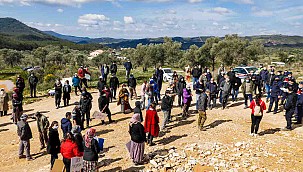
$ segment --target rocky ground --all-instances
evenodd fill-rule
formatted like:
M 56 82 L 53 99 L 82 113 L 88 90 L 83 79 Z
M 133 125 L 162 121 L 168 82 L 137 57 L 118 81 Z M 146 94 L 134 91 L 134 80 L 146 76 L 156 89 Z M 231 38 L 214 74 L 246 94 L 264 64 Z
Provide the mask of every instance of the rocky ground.
M 216 171 L 298 171 L 303 171 L 302 152 L 303 144 L 303 128 L 298 126 L 292 131 L 280 131 L 286 124 L 283 111 L 275 115 L 271 114 L 265 114 L 261 123 L 260 130 L 260 135 L 256 137 L 249 136 L 250 128 L 250 109 L 243 109 L 243 101 L 241 100 L 230 104 L 227 110 L 215 109 L 207 112 L 206 131 L 202 131 L 198 130 L 196 121 L 197 115 L 194 111 L 194 105 L 190 109 L 192 115 L 186 120 L 180 120 L 181 109 L 176 107 L 172 110 L 173 120 L 168 126 L 167 131 L 161 133 L 160 137 L 155 139 L 156 146 L 151 147 L 146 146 L 146 156 L 149 160 L 145 166 L 134 166 L 130 159 L 125 145 L 130 139 L 128 132 L 128 124 L 132 114 L 125 115 L 118 113 L 121 107 L 117 107 L 116 102 L 110 105 L 111 112 L 115 114 L 113 118 L 117 123 L 103 126 L 98 120 L 93 120 L 92 124 L 97 130 L 98 137 L 105 138 L 105 148 L 101 155 L 100 162 L 100 171 L 160 171 L 166 168 L 170 171 L 192 171 L 195 164 L 200 164 L 205 169 Z M 19 141 L 16 132 L 16 127 L 10 120 L 10 116 L 0 117 L 0 171 L 11 172 L 9 171 L 24 172 L 49 171 L 50 156 L 40 149 L 36 122 L 30 119 L 30 125 L 32 129 L 34 138 L 31 141 L 31 152 L 35 160 L 30 162 L 18 159 L 18 147 Z M 28 115 L 32 115 L 37 111 L 43 112 L 48 117 L 50 121 L 56 120 L 60 121 L 67 111 L 71 111 L 74 106 L 64 107 L 66 108 L 55 109 L 53 98 L 41 98 L 41 101 L 23 106 Z M 98 109 L 97 102 L 98 92 L 93 92 L 93 111 Z M 79 101 L 79 97 L 73 95 L 71 103 Z M 163 113 L 159 112 L 160 119 L 162 119 Z M 130 103 L 134 106 L 134 100 Z

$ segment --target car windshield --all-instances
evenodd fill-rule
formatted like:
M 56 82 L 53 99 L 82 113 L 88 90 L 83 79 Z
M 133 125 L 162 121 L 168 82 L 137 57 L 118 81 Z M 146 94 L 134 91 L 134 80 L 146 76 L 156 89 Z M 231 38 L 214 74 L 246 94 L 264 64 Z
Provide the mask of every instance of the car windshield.
M 167 73 L 173 73 L 171 69 L 164 69 L 164 72 Z
M 252 71 L 255 73 L 258 69 L 255 67 L 250 67 L 248 68 L 245 69 L 249 72 Z

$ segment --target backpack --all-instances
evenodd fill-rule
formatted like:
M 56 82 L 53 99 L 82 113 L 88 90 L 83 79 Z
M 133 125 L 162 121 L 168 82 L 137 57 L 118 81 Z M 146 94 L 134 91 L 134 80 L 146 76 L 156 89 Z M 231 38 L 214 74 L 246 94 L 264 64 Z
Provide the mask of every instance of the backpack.
M 260 105 L 256 105 L 254 109 L 254 116 L 262 116 L 261 106 Z

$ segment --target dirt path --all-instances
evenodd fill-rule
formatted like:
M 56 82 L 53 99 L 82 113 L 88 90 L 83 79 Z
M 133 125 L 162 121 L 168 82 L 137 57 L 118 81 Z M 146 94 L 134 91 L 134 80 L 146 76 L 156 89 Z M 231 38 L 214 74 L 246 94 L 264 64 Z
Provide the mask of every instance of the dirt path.
M 234 144 L 238 142 L 250 142 L 257 147 L 261 144 L 269 153 L 277 155 L 265 158 L 261 157 L 261 161 L 256 162 L 259 166 L 271 171 L 303 171 L 303 163 L 301 160 L 303 156 L 302 150 L 303 146 L 303 137 L 302 139 L 303 128 L 299 127 L 294 130 L 289 132 L 279 131 L 279 128 L 283 128 L 286 124 L 283 114 L 283 112 L 275 115 L 271 114 L 266 114 L 263 118 L 260 128 L 262 135 L 255 138 L 249 137 L 250 123 L 250 109 L 243 109 L 243 101 L 238 102 L 229 104 L 230 107 L 226 110 L 216 109 L 207 112 L 208 116 L 206 123 L 208 127 L 207 131 L 202 132 L 197 129 L 196 122 L 196 114 L 192 114 L 187 120 L 183 121 L 178 120 L 178 116 L 181 112 L 181 108 L 174 108 L 172 112 L 173 116 L 173 122 L 168 125 L 168 131 L 155 140 L 156 146 L 146 148 L 146 153 L 168 149 L 173 146 L 177 148 L 181 148 L 192 143 L 202 144 L 206 142 L 228 144 Z M 34 137 L 31 141 L 31 152 L 36 159 L 30 163 L 23 159 L 19 161 L 18 156 L 18 137 L 16 133 L 16 126 L 12 124 L 8 116 L 0 118 L 0 162 L 1 164 L 0 171 L 6 172 L 15 171 L 21 172 L 26 171 L 32 172 L 41 171 L 48 171 L 49 168 L 50 156 L 39 150 L 39 142 L 36 122 L 30 119 L 30 124 Z M 105 139 L 105 147 L 103 156 L 99 161 L 103 162 L 104 166 L 100 168 L 100 171 L 138 171 L 142 169 L 148 169 L 150 165 L 135 167 L 132 163 L 126 150 L 125 145 L 130 139 L 128 132 L 128 124 L 129 120 L 132 115 L 117 114 L 112 117 L 117 123 L 104 126 L 100 126 L 100 121 L 94 120 L 91 122 L 97 130 L 97 135 Z M 53 98 L 46 98 L 41 101 L 30 104 L 24 107 L 28 115 L 32 115 L 37 111 L 43 112 L 51 121 L 55 120 L 60 121 L 67 111 L 72 111 L 73 105 L 65 108 L 55 109 Z M 93 107 L 92 112 L 98 109 L 97 102 L 98 93 L 93 91 Z M 111 113 L 117 113 L 121 109 L 114 103 L 110 104 Z M 73 95 L 71 102 L 76 102 L 80 98 Z M 262 150 L 253 149 L 250 151 L 260 152 Z M 160 119 L 162 119 L 163 113 L 159 112 Z M 134 101 L 131 101 L 132 107 L 134 107 Z M 195 110 L 194 105 L 189 110 Z

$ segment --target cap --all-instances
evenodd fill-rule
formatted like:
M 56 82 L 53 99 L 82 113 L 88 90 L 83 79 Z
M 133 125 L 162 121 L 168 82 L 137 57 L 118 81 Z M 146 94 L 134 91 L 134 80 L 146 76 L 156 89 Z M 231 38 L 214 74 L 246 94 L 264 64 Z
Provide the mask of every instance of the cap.
M 28 118 L 28 115 L 24 114 L 22 114 L 20 118 L 22 120 L 23 120 Z
M 103 77 L 101 76 L 99 76 L 99 79 L 103 79 Z

